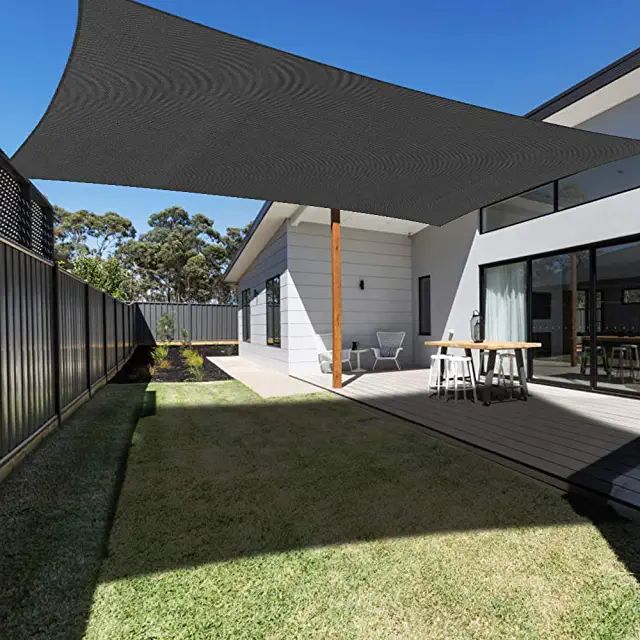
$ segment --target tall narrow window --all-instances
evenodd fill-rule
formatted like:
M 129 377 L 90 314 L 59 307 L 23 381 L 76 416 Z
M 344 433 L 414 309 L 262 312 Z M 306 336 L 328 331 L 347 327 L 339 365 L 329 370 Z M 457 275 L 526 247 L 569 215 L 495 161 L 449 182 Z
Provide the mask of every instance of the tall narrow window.
M 281 347 L 280 314 L 280 277 L 276 276 L 266 281 L 266 317 L 267 345 Z
M 419 277 L 419 335 L 431 335 L 431 302 L 430 279 L 430 275 Z
M 250 289 L 244 289 L 241 294 L 242 318 L 242 337 L 244 342 L 250 342 L 251 336 L 251 320 L 250 297 Z

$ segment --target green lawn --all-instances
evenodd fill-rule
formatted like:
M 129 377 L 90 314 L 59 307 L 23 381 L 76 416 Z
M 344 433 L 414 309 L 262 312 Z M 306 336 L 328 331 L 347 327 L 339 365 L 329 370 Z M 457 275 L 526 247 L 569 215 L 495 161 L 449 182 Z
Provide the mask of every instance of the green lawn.
M 144 385 L 110 385 L 79 410 L 61 429 L 52 433 L 0 486 L 0 639 L 5 640 L 74 640 L 82 638 L 101 562 L 103 558 L 120 479 L 144 394 Z
M 632 573 L 640 539 L 638 526 L 617 522 L 594 525 L 574 513 L 562 495 L 475 455 L 432 439 L 425 431 L 328 394 L 264 402 L 236 381 L 215 383 L 151 385 L 147 390 L 155 395 L 155 414 L 138 421 L 109 544 L 95 591 L 86 637 L 93 640 L 134 639 L 386 638 L 541 638 L 640 638 L 640 589 Z

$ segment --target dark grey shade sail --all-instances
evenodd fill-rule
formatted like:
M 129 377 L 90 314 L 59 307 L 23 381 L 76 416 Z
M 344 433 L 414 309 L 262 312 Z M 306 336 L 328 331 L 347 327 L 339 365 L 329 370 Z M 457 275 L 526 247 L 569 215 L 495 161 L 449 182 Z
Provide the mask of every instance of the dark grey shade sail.
M 134 186 L 271 200 L 373 213 L 440 225 L 475 209 L 549 181 L 640 152 L 640 142 L 538 122 L 395 86 L 269 48 L 165 13 L 129 0 L 81 0 L 79 22 L 73 49 L 57 93 L 40 123 L 12 159 L 19 170 L 34 178 Z

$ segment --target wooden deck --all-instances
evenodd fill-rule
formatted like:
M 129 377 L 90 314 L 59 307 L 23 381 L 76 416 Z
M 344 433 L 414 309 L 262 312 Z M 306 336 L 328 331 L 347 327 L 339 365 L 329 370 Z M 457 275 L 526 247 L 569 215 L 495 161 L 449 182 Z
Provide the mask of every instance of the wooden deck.
M 428 371 L 423 369 L 401 371 L 390 371 L 343 376 L 343 388 L 336 391 L 330 388 L 330 375 L 317 374 L 303 377 L 306 381 L 428 428 L 436 435 L 473 449 L 483 455 L 564 489 L 585 489 L 627 506 L 640 509 L 640 400 L 616 397 L 574 390 L 531 384 L 529 401 L 509 400 L 493 403 L 488 407 L 470 400 L 446 401 L 427 395 Z

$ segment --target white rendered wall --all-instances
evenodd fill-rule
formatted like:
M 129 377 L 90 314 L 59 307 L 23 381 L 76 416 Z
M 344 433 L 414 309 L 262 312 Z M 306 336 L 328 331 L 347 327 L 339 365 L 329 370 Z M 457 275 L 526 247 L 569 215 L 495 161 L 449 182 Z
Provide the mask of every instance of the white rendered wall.
M 408 236 L 342 227 L 341 232 L 343 320 L 343 345 L 348 348 L 354 339 L 365 345 L 377 344 L 374 332 L 380 330 L 406 331 L 405 350 L 401 356 L 401 362 L 408 363 L 412 361 L 412 283 L 411 242 Z M 287 292 L 283 299 L 283 337 L 286 331 L 291 374 L 319 373 L 315 334 L 331 333 L 331 290 L 330 229 L 328 225 L 302 223 L 298 226 L 289 226 L 287 233 L 288 272 L 286 283 Z M 372 355 L 366 354 L 361 362 L 369 367 L 373 364 Z M 359 281 L 364 279 L 364 291 L 359 288 Z
M 284 299 L 286 294 L 287 244 L 286 226 L 282 225 L 238 283 L 238 296 L 240 300 L 242 290 L 249 288 L 253 298 L 250 303 L 251 319 L 251 342 L 242 341 L 242 308 L 239 307 L 238 317 L 239 355 L 255 361 L 260 364 L 274 368 L 284 373 L 288 373 L 288 351 L 284 328 L 286 324 L 286 303 Z M 281 276 L 281 323 L 282 331 L 281 348 L 266 345 L 266 298 L 265 281 L 277 275 Z

